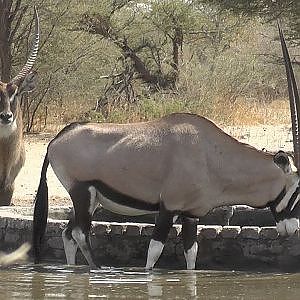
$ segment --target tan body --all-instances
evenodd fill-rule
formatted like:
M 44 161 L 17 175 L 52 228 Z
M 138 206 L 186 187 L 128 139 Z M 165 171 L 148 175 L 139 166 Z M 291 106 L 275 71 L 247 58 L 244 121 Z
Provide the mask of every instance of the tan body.
M 57 177 L 69 193 L 73 203 L 74 213 L 62 234 L 67 263 L 75 264 L 78 246 L 91 267 L 96 267 L 90 241 L 90 231 L 92 217 L 97 205 L 121 214 L 134 215 L 155 211 L 159 211 L 148 249 L 146 269 L 153 268 L 163 250 L 169 231 L 179 215 L 181 220 L 183 246 L 187 269 L 195 269 L 198 248 L 197 237 L 198 218 L 207 214 L 210 210 L 219 206 L 241 204 L 256 207 L 269 207 L 276 221 L 278 232 L 282 235 L 292 235 L 298 230 L 300 210 L 300 148 L 299 127 L 300 113 L 298 109 L 300 103 L 296 84 L 282 32 L 279 27 L 280 36 L 286 68 L 290 98 L 296 172 L 292 172 L 288 155 L 281 150 L 274 155 L 263 152 L 241 143 L 225 133 L 210 121 L 197 115 L 182 113 L 172 114 L 151 122 L 131 124 L 72 124 L 66 127 L 50 142 L 43 164 L 35 205 L 33 223 L 33 246 L 35 262 L 40 262 L 42 240 L 45 233 L 48 213 L 48 202 L 47 169 L 50 163 Z
M 14 187 L 14 181 L 25 161 L 25 151 L 23 139 L 23 125 L 20 98 L 23 93 L 34 90 L 36 83 L 36 73 L 31 71 L 37 54 L 39 43 L 39 21 L 36 8 L 34 8 L 35 30 L 35 36 L 27 62 L 25 64 L 18 74 L 7 83 L 0 81 L 0 206 L 11 204 Z
M 168 210 L 187 212 L 195 216 L 202 216 L 215 207 L 223 205 L 243 204 L 260 207 L 275 199 L 286 184 L 286 175 L 273 161 L 273 156 L 241 143 L 226 134 L 211 122 L 205 118 L 190 114 L 173 114 L 156 121 L 142 123 L 121 125 L 111 124 L 93 124 L 79 125 L 73 129 L 63 134 L 51 142 L 48 151 L 49 160 L 57 176 L 68 191 L 72 188 L 73 183 L 80 181 L 100 180 L 119 192 L 149 203 L 163 202 Z

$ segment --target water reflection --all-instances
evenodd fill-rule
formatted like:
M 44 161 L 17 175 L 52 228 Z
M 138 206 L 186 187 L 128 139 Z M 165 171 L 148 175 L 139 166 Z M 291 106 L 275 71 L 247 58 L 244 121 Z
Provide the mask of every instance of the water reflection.
M 193 271 L 187 271 L 179 273 L 169 272 L 164 276 L 160 273 L 149 274 L 148 277 L 147 290 L 149 299 L 158 299 L 155 297 L 170 297 L 170 299 L 179 298 L 177 299 L 182 299 L 186 298 L 191 299 L 195 298 L 197 295 L 197 273 Z M 176 288 L 181 287 L 182 288 Z
M 38 266 L 25 265 L 4 268 L 0 268 L 0 299 L 100 299 L 104 298 L 108 299 L 298 299 L 300 291 L 299 285 L 300 279 L 300 274 L 271 274 L 231 272 L 185 271 L 156 270 L 148 272 L 140 268 L 106 268 L 90 271 L 85 267 L 69 267 L 58 265 L 44 265 Z

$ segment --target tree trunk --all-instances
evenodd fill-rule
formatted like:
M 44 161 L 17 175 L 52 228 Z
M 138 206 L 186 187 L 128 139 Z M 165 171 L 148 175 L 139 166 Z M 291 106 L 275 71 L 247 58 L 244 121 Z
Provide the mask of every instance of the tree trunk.
M 173 39 L 172 37 L 173 51 L 173 61 L 172 66 L 176 72 L 178 77 L 179 67 L 179 52 L 182 51 L 183 37 L 182 27 L 178 27 L 176 28 L 175 29 L 175 33 Z
M 11 45 L 10 35 L 11 27 L 11 18 L 10 14 L 12 5 L 12 0 L 0 0 L 0 51 L 1 73 L 1 80 L 5 82 L 9 82 L 11 75 L 12 62 Z

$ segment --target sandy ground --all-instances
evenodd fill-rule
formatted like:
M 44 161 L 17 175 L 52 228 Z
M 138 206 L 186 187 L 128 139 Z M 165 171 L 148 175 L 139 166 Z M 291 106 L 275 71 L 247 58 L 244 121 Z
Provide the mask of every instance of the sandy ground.
M 21 170 L 15 182 L 15 190 L 13 198 L 13 205 L 32 205 L 34 200 L 39 182 L 41 168 L 46 152 L 47 146 L 53 135 L 47 134 L 40 134 L 38 135 L 26 135 L 25 138 L 26 160 L 24 166 Z M 49 166 L 47 174 L 50 205 L 72 205 L 71 200 L 69 200 L 68 194 L 58 180 L 50 167 Z
M 40 134 L 38 135 L 29 135 L 25 136 L 26 157 L 26 161 L 24 166 L 17 178 L 15 184 L 15 192 L 13 198 L 13 205 L 32 205 L 38 185 L 42 163 L 46 152 L 47 145 L 52 136 L 51 134 Z M 229 127 L 224 129 L 225 131 L 244 143 L 247 143 L 259 149 L 263 149 L 264 148 L 269 151 L 276 151 L 281 150 L 292 151 L 292 137 L 290 127 L 285 125 L 279 125 L 277 126 L 264 126 L 242 127 Z M 50 167 L 47 174 L 49 191 L 50 205 L 71 205 L 71 201 L 68 196 L 67 192 L 63 188 Z

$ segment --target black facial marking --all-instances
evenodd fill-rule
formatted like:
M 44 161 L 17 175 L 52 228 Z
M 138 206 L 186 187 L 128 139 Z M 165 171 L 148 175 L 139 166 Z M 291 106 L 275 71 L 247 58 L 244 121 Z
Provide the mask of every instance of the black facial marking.
M 85 183 L 91 186 L 94 186 L 103 196 L 112 201 L 115 203 L 128 207 L 136 209 L 144 210 L 149 211 L 158 211 L 159 209 L 159 203 L 156 204 L 148 203 L 142 200 L 140 200 L 124 194 L 112 188 L 103 182 L 101 181 L 92 181 Z
M 263 208 L 270 207 L 271 209 L 273 208 L 277 208 L 275 207 L 279 204 L 286 194 L 286 188 L 284 187 L 282 191 L 280 193 L 276 198 L 276 199 L 270 202 L 265 206 L 261 207 L 257 207 L 259 208 Z
M 295 191 L 292 195 L 289 201 L 287 206 L 282 211 L 278 212 L 276 210 L 277 205 L 278 205 L 285 195 L 286 193 L 285 188 L 281 193 L 275 200 L 269 204 L 271 211 L 276 221 L 277 222 L 278 222 L 285 219 L 295 218 L 299 218 L 300 214 L 300 200 L 294 207 L 294 204 L 300 192 L 300 186 L 298 186 Z

